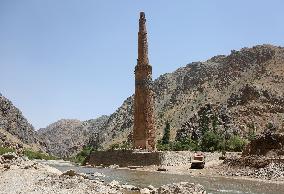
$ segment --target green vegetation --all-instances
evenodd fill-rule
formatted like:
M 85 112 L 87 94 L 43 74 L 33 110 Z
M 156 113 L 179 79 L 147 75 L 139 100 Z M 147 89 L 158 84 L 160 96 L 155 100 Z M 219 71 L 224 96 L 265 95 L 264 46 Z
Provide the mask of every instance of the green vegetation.
M 15 149 L 11 148 L 4 147 L 0 147 L 0 155 L 10 152 L 15 152 Z
M 85 165 L 86 164 L 86 160 L 90 154 L 91 152 L 95 150 L 92 146 L 85 146 L 82 151 L 78 153 L 75 157 L 69 159 L 72 161 L 81 165 Z
M 201 149 L 200 148 L 196 141 L 195 141 L 191 139 L 185 139 L 187 140 L 180 141 L 176 141 L 170 142 L 167 144 L 163 144 L 163 143 L 160 139 L 157 143 L 157 149 L 161 151 L 181 151 L 188 150 L 192 150 L 196 151 Z
M 30 159 L 41 159 L 48 160 L 52 160 L 59 159 L 55 157 L 47 154 L 40 151 L 35 151 L 27 149 L 25 149 L 23 153 L 26 156 Z
M 232 151 L 241 152 L 245 146 L 248 142 L 246 139 L 244 139 L 237 135 L 233 135 L 233 137 L 232 135 L 228 141 L 227 148 L 228 151 Z
M 161 141 L 163 142 L 160 142 L 164 145 L 169 144 L 170 140 L 170 125 L 168 121 L 167 120 L 166 125 L 164 129 L 164 134 Z
M 23 153 L 26 156 L 30 159 L 37 159 L 52 160 L 59 159 L 55 157 L 42 152 L 43 151 L 34 151 L 29 149 L 25 149 Z M 10 152 L 15 152 L 16 150 L 12 148 L 2 147 L 0 147 L 0 155 Z
M 202 137 L 201 140 L 200 144 L 202 151 L 211 151 L 211 152 L 219 150 L 219 148 L 224 147 L 220 145 L 222 145 L 223 140 L 221 136 L 216 133 L 212 131 L 206 131 Z
M 186 150 L 197 151 L 199 150 L 209 152 L 219 151 L 223 153 L 223 155 L 228 151 L 232 151 L 241 152 L 245 146 L 248 142 L 248 140 L 244 139 L 237 135 L 233 135 L 226 137 L 225 133 L 218 133 L 216 129 L 217 127 L 217 119 L 213 119 L 214 122 L 212 124 L 213 128 L 211 130 L 209 126 L 210 123 L 207 117 L 203 116 L 203 121 L 201 126 L 203 127 L 201 130 L 202 134 L 201 139 L 195 140 L 190 137 L 184 139 L 179 141 L 170 141 L 169 137 L 170 131 L 170 125 L 167 121 L 164 133 L 163 138 L 157 142 L 157 149 L 161 151 L 181 151 Z
M 164 134 L 161 140 L 158 140 L 157 145 L 157 149 L 161 151 L 169 151 L 173 150 L 173 151 L 192 150 L 199 150 L 200 148 L 197 142 L 196 141 L 189 138 L 185 139 L 181 141 L 170 141 L 170 124 L 167 120 L 164 130 Z

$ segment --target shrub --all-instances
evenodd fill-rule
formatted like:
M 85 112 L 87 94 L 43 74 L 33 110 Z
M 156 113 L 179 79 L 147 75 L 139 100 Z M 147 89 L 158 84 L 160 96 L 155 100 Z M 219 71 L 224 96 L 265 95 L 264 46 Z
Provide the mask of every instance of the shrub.
M 180 141 L 176 141 L 175 144 L 174 149 L 177 151 L 187 150 L 194 151 L 200 150 L 200 146 L 199 146 L 197 141 L 191 139 L 191 138 L 187 138 L 185 139 Z
M 162 151 L 167 151 L 171 150 L 170 145 L 171 144 L 164 144 L 163 145 L 162 140 L 158 140 L 157 145 L 157 150 Z
M 10 152 L 15 152 L 15 149 L 6 147 L 0 147 L 0 155 Z
M 29 149 L 25 149 L 23 153 L 26 156 L 30 159 L 41 159 L 48 160 L 52 160 L 59 159 L 55 157 L 47 154 L 40 151 L 34 151 Z
M 93 151 L 94 151 L 93 147 L 91 146 L 85 146 L 82 151 L 79 152 L 75 157 L 71 158 L 72 161 L 81 165 L 84 165 L 86 162 L 86 160 L 91 153 Z
M 211 131 L 206 131 L 208 132 L 205 132 L 201 140 L 201 147 L 202 151 L 208 151 L 212 152 L 218 150 L 220 147 L 220 143 L 221 145 L 222 140 L 221 136 L 216 133 Z
M 227 146 L 229 147 L 227 148 L 230 152 L 231 151 L 241 152 L 247 143 L 247 141 L 246 140 L 241 138 L 240 136 L 234 135 L 228 140 Z

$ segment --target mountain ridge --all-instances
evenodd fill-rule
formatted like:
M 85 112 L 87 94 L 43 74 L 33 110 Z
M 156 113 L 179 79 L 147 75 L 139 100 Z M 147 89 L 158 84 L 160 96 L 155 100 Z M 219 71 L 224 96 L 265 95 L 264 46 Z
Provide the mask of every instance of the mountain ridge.
M 203 113 L 216 114 L 217 118 L 220 123 L 218 127 L 222 130 L 226 128 L 230 128 L 230 133 L 238 133 L 244 136 L 250 130 L 261 131 L 269 122 L 277 125 L 279 130 L 284 130 L 283 122 L 284 114 L 283 108 L 284 104 L 283 94 L 284 88 L 284 48 L 282 47 L 265 44 L 266 45 L 259 45 L 249 48 L 243 48 L 239 51 L 232 50 L 230 55 L 218 55 L 202 62 L 193 62 L 179 68 L 175 72 L 163 74 L 153 81 L 153 85 L 155 94 L 155 116 L 157 132 L 157 140 L 161 138 L 166 121 L 169 121 L 171 125 L 171 139 L 178 139 L 185 135 L 189 135 L 200 128 L 199 122 Z M 130 142 L 133 125 L 133 95 L 125 100 L 117 110 L 101 123 L 96 136 L 96 140 L 92 145 L 107 149 L 112 145 L 117 143 Z
M 95 137 L 95 135 L 98 131 L 100 127 L 105 120 L 109 117 L 104 115 L 95 119 L 91 119 L 86 121 L 82 121 L 75 119 L 61 119 L 49 125 L 45 128 L 38 129 L 38 134 L 41 139 L 46 143 L 46 150 L 50 153 L 55 156 L 67 158 L 72 156 L 79 152 L 83 147 L 84 145 L 88 144 L 91 137 Z
M 1 94 L 0 95 L 0 146 L 10 147 L 15 149 L 26 148 L 36 150 L 44 150 L 44 143 L 41 141 L 33 127 L 23 115 L 21 111 L 16 107 L 14 106 L 12 102 Z

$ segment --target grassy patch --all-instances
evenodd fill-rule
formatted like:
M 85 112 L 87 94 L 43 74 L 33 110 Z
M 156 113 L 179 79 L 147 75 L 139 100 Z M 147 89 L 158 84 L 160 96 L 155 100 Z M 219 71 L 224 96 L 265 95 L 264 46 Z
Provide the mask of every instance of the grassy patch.
M 4 147 L 0 147 L 0 155 L 10 152 L 15 152 L 15 149 L 11 148 Z
M 28 157 L 28 158 L 32 160 L 33 159 L 41 159 L 48 160 L 52 160 L 59 159 L 55 157 L 47 154 L 40 151 L 35 151 L 27 149 L 25 150 L 24 151 L 24 155 Z

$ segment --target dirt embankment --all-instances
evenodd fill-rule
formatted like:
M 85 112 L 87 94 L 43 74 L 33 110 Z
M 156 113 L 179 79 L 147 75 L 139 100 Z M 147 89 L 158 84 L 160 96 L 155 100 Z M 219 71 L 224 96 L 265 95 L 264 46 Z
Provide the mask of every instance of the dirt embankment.
M 273 130 L 269 130 L 259 135 L 247 145 L 241 157 L 233 157 L 225 159 L 223 165 L 223 169 L 222 174 L 228 176 L 242 176 L 254 178 L 271 180 L 278 181 L 284 181 L 284 134 L 275 132 Z

